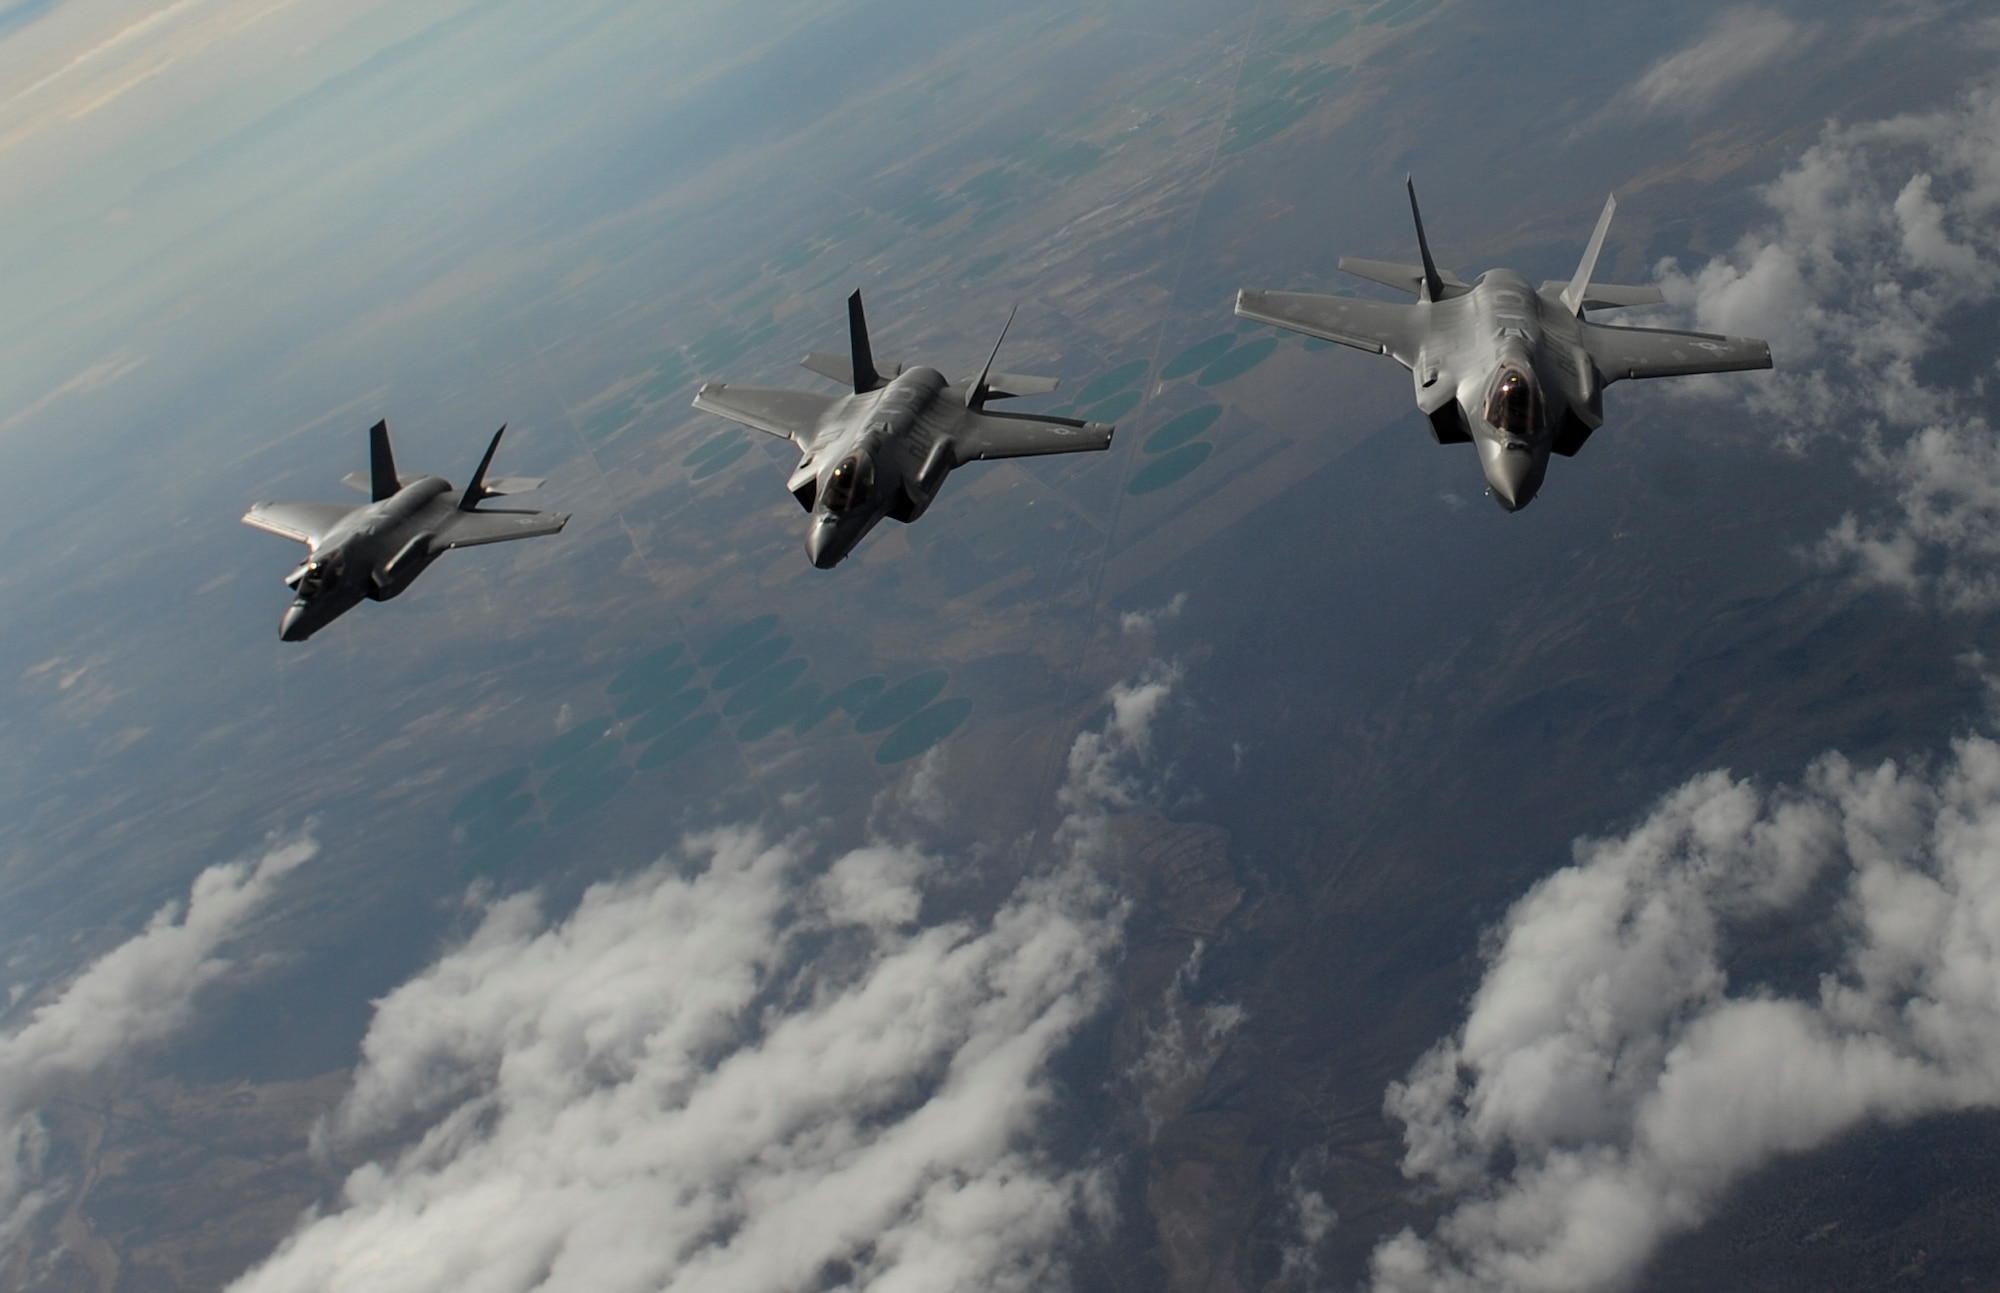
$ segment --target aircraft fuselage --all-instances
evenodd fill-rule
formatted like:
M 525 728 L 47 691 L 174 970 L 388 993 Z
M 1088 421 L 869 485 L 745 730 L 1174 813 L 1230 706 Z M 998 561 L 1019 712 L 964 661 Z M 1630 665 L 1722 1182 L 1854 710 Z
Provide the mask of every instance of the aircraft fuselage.
M 948 472 L 958 464 L 952 452 L 952 435 L 964 416 L 961 404 L 940 399 L 948 384 L 942 373 L 928 366 L 914 366 L 877 390 L 845 397 L 828 416 L 833 429 L 800 458 L 787 487 L 812 515 L 805 547 L 814 566 L 824 569 L 836 565 L 886 516 L 908 523 L 920 517 L 936 496 Z
M 1465 294 L 1415 306 L 1428 315 L 1428 335 L 1412 369 L 1417 405 L 1430 418 L 1434 436 L 1442 443 L 1472 441 L 1493 497 L 1508 512 L 1524 507 L 1541 487 L 1551 452 L 1572 452 L 1602 421 L 1601 394 L 1572 313 L 1542 296 L 1522 275 L 1510 270 L 1494 270 L 1480 276 Z
M 442 552 L 430 543 L 447 525 L 458 504 L 459 493 L 443 477 L 423 476 L 409 482 L 387 499 L 360 508 L 331 528 L 307 559 L 286 578 L 297 594 L 281 621 L 281 639 L 288 641 L 303 640 L 363 600 L 387 601 L 406 589 Z

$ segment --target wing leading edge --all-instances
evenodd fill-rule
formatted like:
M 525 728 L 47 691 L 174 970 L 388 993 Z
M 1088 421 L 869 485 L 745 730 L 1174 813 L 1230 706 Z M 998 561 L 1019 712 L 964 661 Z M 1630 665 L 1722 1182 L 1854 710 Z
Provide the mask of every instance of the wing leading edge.
M 1109 447 L 1115 430 L 1112 425 L 1056 417 L 968 410 L 959 432 L 954 437 L 954 455 L 959 462 L 1101 450 Z
M 1674 330 L 1604 325 L 1584 321 L 1580 325 L 1583 343 L 1607 385 L 1619 380 L 1767 369 L 1773 365 L 1769 344 L 1763 340 Z
M 471 510 L 453 512 L 451 523 L 443 529 L 435 545 L 440 550 L 469 547 L 553 534 L 562 530 L 570 518 L 568 514 L 536 511 Z
M 1423 340 L 1424 326 L 1417 306 L 1326 295 L 1250 290 L 1238 291 L 1235 315 L 1394 358 L 1406 367 L 1413 367 Z
M 268 532 L 307 544 L 309 548 L 316 548 L 323 538 L 341 521 L 354 512 L 360 510 L 359 506 L 330 503 L 294 503 L 260 502 L 253 505 L 242 517 L 244 523 Z
M 844 398 L 805 391 L 735 386 L 722 383 L 706 383 L 695 394 L 693 406 L 776 436 L 792 440 L 803 450 L 810 450 L 827 415 Z

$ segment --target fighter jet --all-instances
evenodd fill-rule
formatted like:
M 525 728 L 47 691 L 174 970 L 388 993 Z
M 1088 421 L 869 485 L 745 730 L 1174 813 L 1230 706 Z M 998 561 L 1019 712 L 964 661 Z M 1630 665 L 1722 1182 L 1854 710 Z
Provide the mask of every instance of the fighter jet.
M 301 642 L 364 599 L 386 601 L 406 589 L 424 569 L 446 550 L 557 533 L 567 524 L 568 514 L 477 506 L 488 498 L 534 490 L 543 480 L 486 475 L 506 427 L 496 433 L 462 493 L 438 476 L 398 474 L 385 420 L 370 429 L 370 471 L 347 474 L 342 483 L 371 494 L 370 504 L 256 502 L 242 518 L 246 524 L 307 544 L 309 556 L 284 579 L 297 595 L 281 620 L 281 640 Z
M 988 401 L 1052 392 L 1059 379 L 994 372 L 999 343 L 975 379 L 952 384 L 935 367 L 877 363 L 872 354 L 859 290 L 848 299 L 850 355 L 808 354 L 801 365 L 853 389 L 851 396 L 706 383 L 695 394 L 693 406 L 794 442 L 802 453 L 786 487 L 811 516 L 805 551 L 815 568 L 833 568 L 885 516 L 908 524 L 926 512 L 952 469 L 977 460 L 1107 449 L 1114 426 L 1059 417 L 987 411 Z
M 1408 189 L 1422 265 L 1414 266 L 1343 257 L 1337 263 L 1344 272 L 1417 295 L 1414 306 L 1318 294 L 1240 290 L 1234 312 L 1239 316 L 1394 358 L 1413 372 L 1416 400 L 1439 444 L 1474 442 L 1493 498 L 1509 513 L 1528 505 L 1543 483 L 1551 453 L 1572 457 L 1602 422 L 1602 388 L 1619 380 L 1771 368 L 1770 347 L 1761 340 L 1662 329 L 1610 326 L 1586 320 L 1585 310 L 1656 304 L 1664 299 L 1656 287 L 1595 284 L 1592 275 L 1617 203 L 1609 197 L 1573 278 L 1533 287 L 1514 270 L 1492 269 L 1471 284 L 1434 264 L 1411 180 Z

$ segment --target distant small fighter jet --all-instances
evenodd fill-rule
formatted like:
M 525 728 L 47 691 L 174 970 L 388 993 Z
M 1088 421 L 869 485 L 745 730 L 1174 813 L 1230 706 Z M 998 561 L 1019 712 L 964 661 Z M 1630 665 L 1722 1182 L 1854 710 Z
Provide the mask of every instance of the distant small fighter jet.
M 1664 300 L 1657 287 L 1593 284 L 1591 280 L 1616 204 L 1609 198 L 1572 280 L 1546 282 L 1536 291 L 1514 270 L 1492 269 L 1469 285 L 1452 272 L 1438 270 L 1428 247 L 1412 182 L 1407 182 L 1422 264 L 1413 266 L 1341 257 L 1341 270 L 1418 296 L 1414 306 L 1326 295 L 1247 290 L 1237 293 L 1236 315 L 1391 357 L 1413 372 L 1417 402 L 1439 443 L 1475 442 L 1492 497 L 1509 513 L 1528 505 L 1542 484 L 1551 452 L 1571 457 L 1602 422 L 1602 389 L 1618 380 L 1771 368 L 1770 346 L 1762 340 L 1672 330 L 1601 325 L 1584 319 L 1585 309 L 1656 304 Z
M 385 421 L 370 429 L 370 471 L 349 473 L 342 483 L 371 494 L 370 504 L 258 502 L 242 518 L 246 524 L 307 544 L 310 555 L 284 579 L 297 595 L 281 621 L 281 639 L 301 642 L 364 599 L 383 601 L 398 595 L 441 554 L 450 549 L 557 533 L 565 526 L 569 515 L 518 509 L 481 509 L 478 505 L 487 498 L 531 490 L 543 484 L 541 479 L 486 476 L 505 427 L 494 435 L 469 484 L 461 493 L 440 477 L 397 473 Z
M 884 516 L 908 523 L 925 513 L 951 470 L 975 460 L 1102 450 L 1111 443 L 1114 426 L 1059 417 L 986 411 L 988 401 L 1052 392 L 1059 379 L 993 372 L 999 342 L 975 380 L 953 384 L 931 366 L 878 365 L 872 354 L 859 290 L 848 300 L 850 356 L 810 353 L 801 365 L 854 389 L 844 396 L 706 383 L 695 394 L 693 406 L 794 442 L 802 453 L 786 487 L 812 516 L 805 545 L 813 566 L 824 569 L 837 565 Z

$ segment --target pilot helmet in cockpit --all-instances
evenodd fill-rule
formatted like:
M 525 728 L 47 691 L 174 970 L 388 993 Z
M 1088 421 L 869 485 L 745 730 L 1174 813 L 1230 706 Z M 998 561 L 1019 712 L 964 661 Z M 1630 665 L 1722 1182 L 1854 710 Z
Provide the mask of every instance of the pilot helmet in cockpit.
M 313 557 L 306 562 L 305 570 L 297 585 L 297 591 L 302 598 L 313 598 L 339 581 L 344 563 L 340 553 L 336 552 L 325 558 Z
M 1484 413 L 1486 423 L 1512 438 L 1527 439 L 1534 433 L 1537 396 L 1533 382 L 1521 369 L 1509 366 L 1501 369 L 1489 393 Z
M 824 499 L 828 508 L 835 511 L 844 511 L 866 500 L 872 492 L 875 474 L 873 462 L 867 453 L 858 450 L 842 460 L 829 475 L 824 490 Z

